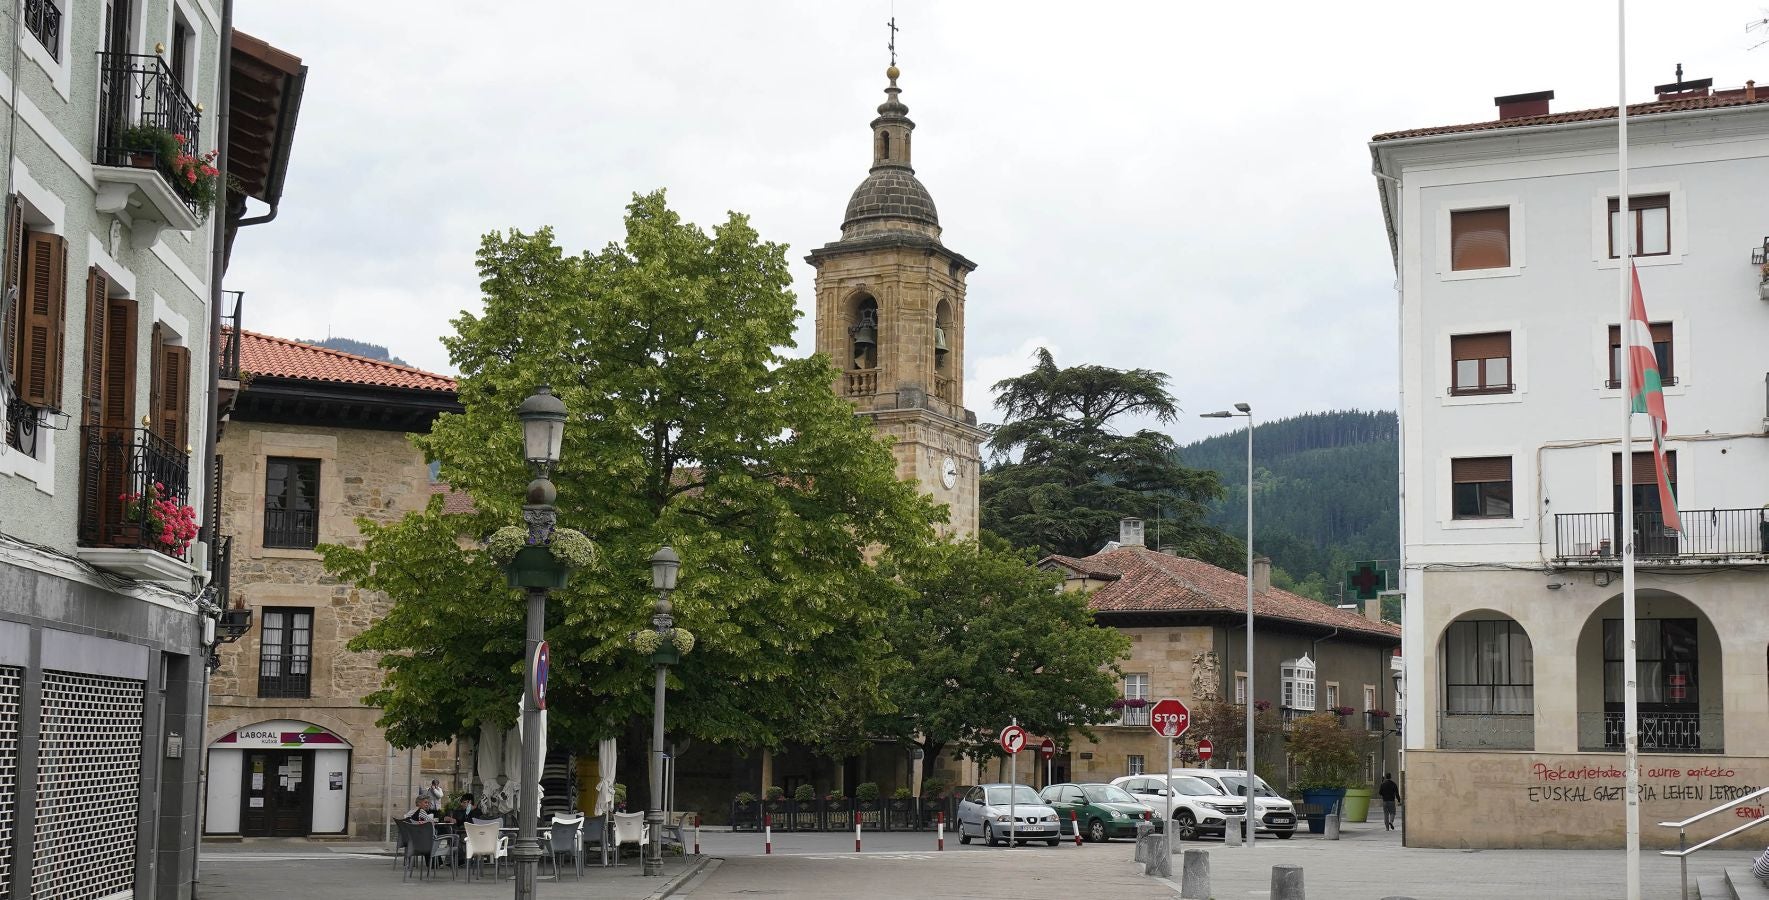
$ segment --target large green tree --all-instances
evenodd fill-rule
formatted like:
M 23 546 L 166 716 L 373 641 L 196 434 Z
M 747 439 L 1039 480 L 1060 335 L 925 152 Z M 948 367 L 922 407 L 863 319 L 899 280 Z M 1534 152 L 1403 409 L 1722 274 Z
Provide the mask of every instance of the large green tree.
M 1012 719 L 1035 733 L 1092 735 L 1088 724 L 1109 718 L 1110 703 L 1118 696 L 1119 662 L 1129 650 L 1129 640 L 1116 629 L 1095 627 L 1083 593 L 1060 591 L 1061 575 L 1033 568 L 1022 553 L 965 542 L 935 545 L 897 567 L 909 594 L 893 611 L 887 629 L 899 667 L 884 678 L 888 711 L 871 722 L 871 733 L 890 735 L 923 748 L 930 760 L 953 748 L 981 761 L 999 753 L 992 735 Z
M 385 687 L 369 697 L 396 743 L 409 746 L 475 733 L 481 721 L 510 725 L 516 714 L 523 649 L 522 599 L 470 539 L 517 522 L 527 480 L 514 408 L 538 384 L 550 384 L 570 410 L 557 483 L 560 525 L 581 530 L 598 543 L 600 562 L 551 595 L 546 628 L 553 650 L 550 739 L 579 744 L 614 733 L 651 709 L 650 666 L 628 640 L 652 615 L 648 557 L 663 543 L 674 545 L 683 560 L 674 615 L 699 643 L 671 672 L 668 717 L 671 732 L 753 746 L 833 740 L 844 723 L 817 711 L 838 703 L 876 709 L 881 676 L 890 671 L 881 626 L 905 590 L 868 562 L 869 547 L 883 558 L 926 543 L 940 511 L 896 476 L 890 450 L 830 387 L 836 374 L 824 357 L 786 357 L 798 314 L 782 245 L 762 241 L 743 216 L 733 214 L 710 234 L 681 220 L 659 193 L 636 197 L 627 210 L 625 240 L 595 253 L 565 256 L 549 231 L 487 235 L 478 256 L 484 312 L 460 316 L 445 343 L 459 372 L 460 414 L 442 416 L 418 443 L 451 485 L 472 495 L 474 513 L 445 515 L 439 503 L 384 528 L 365 523 L 362 546 L 324 549 L 332 573 L 393 598 L 392 610 L 352 642 L 353 649 L 381 652 Z
M 1245 546 L 1237 539 L 1203 522 L 1207 503 L 1222 494 L 1216 473 L 1179 464 L 1173 439 L 1151 428 L 1121 434 L 1114 426 L 1119 419 L 1141 417 L 1166 425 L 1178 416 L 1166 374 L 1146 369 L 1122 370 L 1091 364 L 1059 369 L 1048 349 L 1040 348 L 1031 372 L 997 382 L 994 387 L 1005 420 L 994 428 L 988 444 L 992 459 L 981 481 L 981 525 L 1019 547 L 1072 556 L 1087 556 L 1118 535 L 1118 520 L 1132 515 L 1149 521 L 1149 536 L 1185 555 L 1237 569 Z

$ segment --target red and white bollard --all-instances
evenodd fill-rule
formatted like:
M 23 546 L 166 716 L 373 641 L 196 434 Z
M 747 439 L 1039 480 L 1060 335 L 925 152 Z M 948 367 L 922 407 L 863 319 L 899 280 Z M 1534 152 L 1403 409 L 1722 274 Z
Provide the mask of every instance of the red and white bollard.
M 764 855 L 771 855 L 771 814 L 764 813 Z
M 1083 843 L 1081 833 L 1079 829 L 1078 818 L 1077 813 L 1072 810 L 1071 813 L 1072 826 L 1075 834 L 1075 846 L 1080 847 Z
M 694 854 L 699 856 L 700 852 L 700 837 L 701 821 L 700 816 L 696 813 L 695 823 Z
M 854 827 L 855 853 L 861 853 L 861 823 L 860 814 L 857 809 L 854 813 Z
M 937 851 L 943 851 L 944 847 L 944 811 L 937 813 Z

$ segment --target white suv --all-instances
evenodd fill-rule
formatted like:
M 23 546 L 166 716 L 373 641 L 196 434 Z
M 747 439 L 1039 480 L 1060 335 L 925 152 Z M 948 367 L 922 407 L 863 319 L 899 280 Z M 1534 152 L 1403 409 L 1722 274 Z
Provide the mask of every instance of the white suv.
M 1219 786 L 1201 779 L 1176 774 L 1172 781 L 1174 796 L 1167 797 L 1167 779 L 1157 775 L 1121 776 L 1111 782 L 1155 809 L 1166 809 L 1163 819 L 1175 822 L 1176 832 L 1181 840 L 1192 840 L 1202 833 L 1224 835 L 1228 816 L 1244 814 L 1245 803 L 1240 798 L 1224 795 Z
M 1295 833 L 1296 815 L 1293 805 L 1261 779 L 1256 778 L 1256 808 L 1259 814 L 1258 832 L 1274 834 L 1281 839 L 1288 839 Z M 1184 775 L 1205 781 L 1232 797 L 1245 798 L 1246 792 L 1247 774 L 1245 770 L 1185 768 L 1176 768 L 1171 771 L 1176 776 Z

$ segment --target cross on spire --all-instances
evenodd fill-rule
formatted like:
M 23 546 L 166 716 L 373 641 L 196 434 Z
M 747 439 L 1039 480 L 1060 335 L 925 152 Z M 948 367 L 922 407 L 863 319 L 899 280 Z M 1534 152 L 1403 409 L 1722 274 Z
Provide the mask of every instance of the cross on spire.
M 898 28 L 895 24 L 894 14 L 889 21 L 888 26 L 890 33 L 890 39 L 887 45 L 890 53 L 890 64 L 895 67 L 896 63 L 895 38 Z

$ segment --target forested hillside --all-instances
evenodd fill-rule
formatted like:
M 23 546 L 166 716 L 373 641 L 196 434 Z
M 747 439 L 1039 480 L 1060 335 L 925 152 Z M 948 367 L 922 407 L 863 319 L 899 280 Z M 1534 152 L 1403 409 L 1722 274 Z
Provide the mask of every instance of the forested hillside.
M 1394 412 L 1352 410 L 1308 414 L 1256 425 L 1253 441 L 1256 491 L 1254 509 L 1255 551 L 1273 559 L 1275 583 L 1317 598 L 1337 602 L 1344 571 L 1360 561 L 1384 560 L 1391 574 L 1398 554 L 1397 424 Z M 1235 431 L 1183 447 L 1179 454 L 1185 465 L 1219 472 L 1226 497 L 1211 507 L 1207 520 L 1234 535 L 1245 530 L 1245 431 Z
M 399 365 L 410 365 L 402 359 L 392 356 L 388 348 L 381 345 L 340 336 L 304 342 L 313 345 L 369 358 L 382 360 Z

